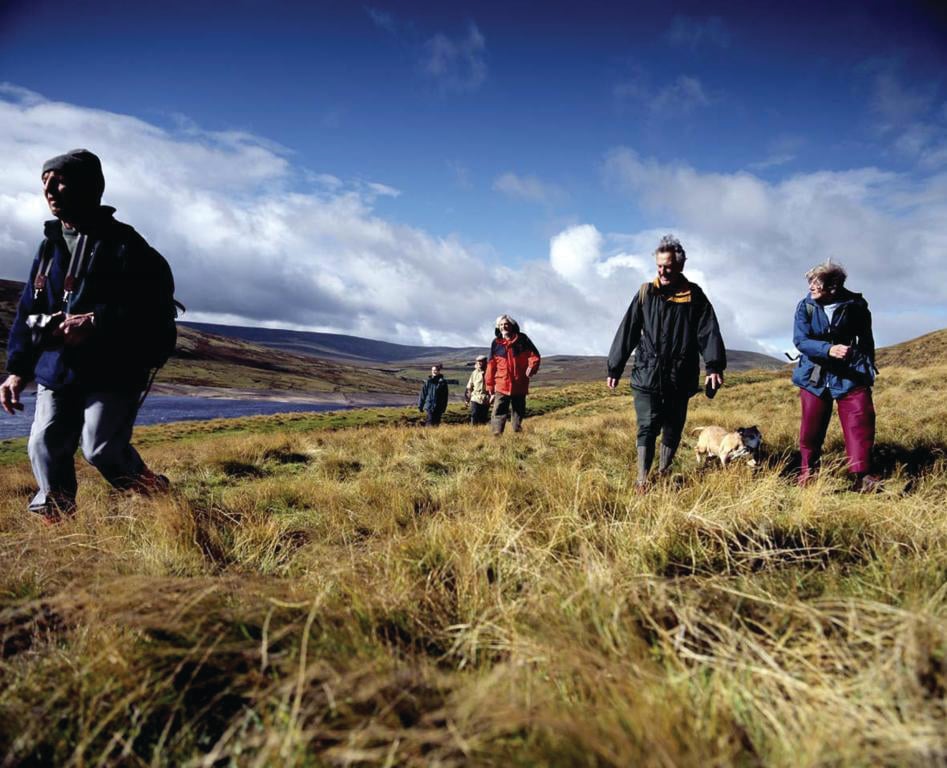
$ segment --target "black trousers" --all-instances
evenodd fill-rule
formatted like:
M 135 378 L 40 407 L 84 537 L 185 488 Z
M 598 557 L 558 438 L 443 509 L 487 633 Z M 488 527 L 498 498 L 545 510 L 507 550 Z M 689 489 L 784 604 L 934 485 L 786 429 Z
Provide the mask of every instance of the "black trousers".
M 676 449 L 680 441 L 687 413 L 689 397 L 686 393 L 672 393 L 668 394 L 650 393 L 634 390 L 633 395 L 637 421 L 637 445 L 653 448 L 660 432 L 662 439 L 662 445 Z
M 441 421 L 442 413 L 433 411 L 425 411 L 425 418 L 424 427 L 436 427 L 440 425 Z
M 511 421 L 514 433 L 522 430 L 521 424 L 525 416 L 526 395 L 505 395 L 497 393 L 495 397 L 492 418 L 492 425 L 494 433 L 501 434 L 504 430 L 507 419 Z
M 490 416 L 489 402 L 479 403 L 472 401 L 470 403 L 470 425 L 480 425 L 488 423 Z

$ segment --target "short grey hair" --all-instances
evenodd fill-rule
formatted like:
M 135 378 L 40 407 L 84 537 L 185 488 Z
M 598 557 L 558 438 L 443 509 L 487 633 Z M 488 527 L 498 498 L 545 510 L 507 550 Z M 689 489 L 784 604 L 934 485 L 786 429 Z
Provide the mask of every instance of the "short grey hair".
M 655 257 L 660 253 L 671 253 L 675 263 L 679 265 L 683 264 L 686 259 L 686 253 L 684 247 L 676 237 L 671 234 L 668 234 L 662 237 L 654 253 Z
M 806 278 L 810 283 L 817 281 L 821 284 L 823 288 L 829 291 L 837 290 L 844 286 L 845 281 L 847 277 L 847 273 L 843 266 L 839 263 L 829 260 L 813 267 L 805 273 Z

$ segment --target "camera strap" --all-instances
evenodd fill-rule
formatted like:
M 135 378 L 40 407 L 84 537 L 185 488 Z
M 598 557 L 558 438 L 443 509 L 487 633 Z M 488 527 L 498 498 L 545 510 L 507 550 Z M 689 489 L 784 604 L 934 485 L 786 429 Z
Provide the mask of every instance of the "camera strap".
M 48 277 L 52 264 L 52 245 L 50 240 L 47 238 L 43 240 L 42 253 L 33 284 L 34 291 L 33 300 L 37 300 L 45 288 L 48 282 Z
M 86 264 L 89 249 L 88 244 L 88 237 L 84 234 L 80 234 L 77 241 L 75 250 L 71 255 L 64 281 L 64 288 L 63 305 L 67 304 L 71 296 L 76 290 L 81 273 Z M 53 242 L 48 238 L 43 241 L 42 253 L 33 285 L 34 293 L 34 300 L 38 299 L 49 283 L 49 276 L 53 262 Z

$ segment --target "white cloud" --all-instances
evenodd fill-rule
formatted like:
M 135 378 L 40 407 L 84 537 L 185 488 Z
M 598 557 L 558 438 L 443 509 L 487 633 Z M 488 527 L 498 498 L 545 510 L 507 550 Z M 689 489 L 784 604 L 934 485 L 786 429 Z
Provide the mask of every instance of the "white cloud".
M 701 18 L 678 14 L 673 17 L 666 36 L 669 42 L 673 45 L 687 47 L 694 49 L 706 44 L 722 48 L 728 47 L 730 42 L 730 32 L 722 18 L 715 16 Z
M 476 91 L 485 81 L 487 74 L 487 66 L 485 58 L 485 39 L 475 24 L 471 23 L 468 27 L 466 36 L 459 38 L 451 38 L 442 33 L 438 33 L 425 44 L 422 65 L 423 72 L 434 81 L 442 91 L 458 93 Z
M 799 174 L 773 184 L 748 173 L 704 174 L 687 165 L 668 165 L 642 159 L 630 149 L 616 149 L 605 159 L 607 177 L 634 196 L 643 208 L 670 220 L 689 251 L 688 273 L 702 272 L 708 294 L 734 321 L 726 327 L 729 338 L 754 339 L 781 349 L 788 346 L 792 309 L 805 292 L 804 271 L 830 256 L 849 267 L 851 289 L 864 292 L 875 313 L 877 338 L 885 344 L 945 326 L 943 306 L 947 305 L 947 266 L 942 257 L 947 247 L 947 176 L 942 174 L 920 179 L 872 168 Z M 912 318 L 905 323 L 902 314 L 910 309 Z
M 937 97 L 938 88 L 936 83 L 929 82 L 908 86 L 899 78 L 895 69 L 889 68 L 874 75 L 872 87 L 871 107 L 878 120 L 875 126 L 877 133 L 889 140 L 898 155 L 914 162 L 922 169 L 932 171 L 947 165 L 947 102 L 938 102 Z
M 648 77 L 642 70 L 638 70 L 627 80 L 614 87 L 614 95 L 620 107 L 632 104 L 639 106 L 652 118 L 669 118 L 689 114 L 696 109 L 710 105 L 712 101 L 699 79 L 686 75 L 680 75 L 672 81 L 660 86 L 653 86 Z
M 555 184 L 543 181 L 534 176 L 521 176 L 508 171 L 496 178 L 493 185 L 493 189 L 501 192 L 511 197 L 536 202 L 551 204 L 561 202 L 566 196 L 564 190 Z
M 706 288 L 717 309 L 729 346 L 747 349 L 788 346 L 791 310 L 804 291 L 803 271 L 830 254 L 850 268 L 852 288 L 864 291 L 872 305 L 880 340 L 889 343 L 943 326 L 947 289 L 947 173 L 918 180 L 872 168 L 798 175 L 773 184 L 747 173 L 704 174 L 688 166 L 659 164 L 620 148 L 607 157 L 608 177 L 637 200 L 655 226 L 628 233 L 602 232 L 590 222 L 572 222 L 550 237 L 548 258 L 507 267 L 487 243 L 468 243 L 456 235 L 444 237 L 386 219 L 374 208 L 379 196 L 397 192 L 387 185 L 306 168 L 286 150 L 244 134 L 168 130 L 131 117 L 47 100 L 34 94 L 6 90 L 0 98 L 0 155 L 8 159 L 0 183 L 0 277 L 24 280 L 48 214 L 40 193 L 39 169 L 46 158 L 83 145 L 101 154 L 106 176 L 105 202 L 118 206 L 118 217 L 136 227 L 173 265 L 180 299 L 189 307 L 188 318 L 348 333 L 405 343 L 433 340 L 445 345 L 485 344 L 491 338 L 493 319 L 503 311 L 515 315 L 544 352 L 605 354 L 617 324 L 640 283 L 653 275 L 652 251 L 660 236 L 672 230 L 682 238 L 689 253 L 687 274 Z
M 333 331 L 407 343 L 436 339 L 439 344 L 462 345 L 489 342 L 495 316 L 511 311 L 529 329 L 544 352 L 603 353 L 625 298 L 621 290 L 611 294 L 617 303 L 603 302 L 595 290 L 584 293 L 543 259 L 515 267 L 491 266 L 499 260 L 488 244 L 465 243 L 459 236 L 438 237 L 421 228 L 388 221 L 373 208 L 378 197 L 398 192 L 390 186 L 304 168 L 297 158 L 289 163 L 286 152 L 248 135 L 203 132 L 188 124 L 187 130 L 167 130 L 128 116 L 46 100 L 36 94 L 8 91 L 0 99 L 0 154 L 9 160 L 0 179 L 0 277 L 25 280 L 48 213 L 40 193 L 39 170 L 44 160 L 72 147 L 86 146 L 101 155 L 106 177 L 105 202 L 117 206 L 119 219 L 130 223 L 169 259 L 175 274 L 178 298 L 190 308 L 186 319 Z M 590 317 L 589 332 L 576 332 Z

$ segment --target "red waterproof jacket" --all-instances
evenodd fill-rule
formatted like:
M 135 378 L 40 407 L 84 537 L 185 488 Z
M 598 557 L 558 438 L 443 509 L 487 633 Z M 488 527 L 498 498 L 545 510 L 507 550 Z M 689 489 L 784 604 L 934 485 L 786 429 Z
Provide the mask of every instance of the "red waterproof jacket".
M 507 340 L 499 336 L 493 342 L 485 374 L 485 386 L 488 392 L 509 395 L 524 395 L 528 393 L 529 379 L 526 374 L 527 368 L 531 369 L 531 374 L 535 374 L 539 367 L 541 359 L 539 352 L 529 338 L 524 333 L 516 333 Z

